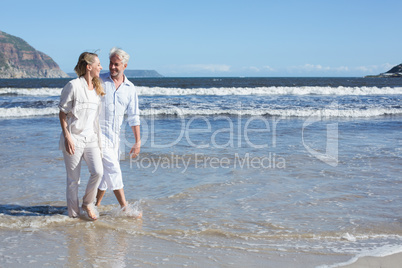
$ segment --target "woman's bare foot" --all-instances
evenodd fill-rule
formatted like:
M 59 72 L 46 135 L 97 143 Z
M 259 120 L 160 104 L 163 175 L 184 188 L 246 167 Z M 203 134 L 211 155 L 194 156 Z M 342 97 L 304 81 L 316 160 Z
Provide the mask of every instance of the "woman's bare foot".
M 91 206 L 82 205 L 82 209 L 86 212 L 89 218 L 90 219 L 94 221 L 97 220 L 97 217 L 95 212 Z

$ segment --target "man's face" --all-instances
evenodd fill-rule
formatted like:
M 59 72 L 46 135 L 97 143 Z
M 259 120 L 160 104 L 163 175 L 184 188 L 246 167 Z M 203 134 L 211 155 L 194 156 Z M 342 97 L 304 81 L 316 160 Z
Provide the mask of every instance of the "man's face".
M 127 64 L 123 64 L 121 60 L 117 55 L 113 55 L 110 59 L 109 69 L 112 77 L 118 77 L 123 75 L 124 71 L 127 66 Z

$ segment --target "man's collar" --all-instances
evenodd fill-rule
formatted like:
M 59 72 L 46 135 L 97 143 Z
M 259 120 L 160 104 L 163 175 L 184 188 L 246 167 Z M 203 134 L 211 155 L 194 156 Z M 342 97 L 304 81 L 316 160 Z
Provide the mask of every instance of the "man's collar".
M 128 79 L 124 73 L 123 74 L 123 82 L 121 83 L 127 84 Z M 109 79 L 113 81 L 113 79 L 112 79 L 110 71 L 109 70 L 108 77 Z

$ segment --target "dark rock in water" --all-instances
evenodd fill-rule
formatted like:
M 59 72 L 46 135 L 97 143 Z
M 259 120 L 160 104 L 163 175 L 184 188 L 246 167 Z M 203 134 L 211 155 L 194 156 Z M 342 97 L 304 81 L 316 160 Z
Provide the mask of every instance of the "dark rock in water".
M 62 71 L 54 60 L 50 57 L 42 52 L 38 51 L 28 44 L 27 42 L 20 38 L 0 31 L 0 78 L 60 78 L 69 77 L 66 73 Z
M 49 216 L 57 214 L 66 215 L 67 213 L 67 207 L 63 206 L 50 206 L 46 205 L 32 206 L 24 206 L 11 204 L 7 205 L 2 204 L 1 206 L 0 204 L 0 213 L 5 215 L 16 216 Z
M 382 73 L 378 75 L 371 75 L 365 77 L 378 77 L 382 78 L 391 77 L 402 77 L 402 64 L 398 64 L 400 65 L 395 66 L 388 71 L 384 73 Z

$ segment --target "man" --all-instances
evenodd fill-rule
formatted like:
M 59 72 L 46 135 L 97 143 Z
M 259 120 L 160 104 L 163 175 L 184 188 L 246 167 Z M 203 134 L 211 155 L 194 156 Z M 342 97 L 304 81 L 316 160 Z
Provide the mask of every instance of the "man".
M 133 132 L 135 137 L 135 143 L 130 151 L 130 156 L 134 158 L 138 156 L 140 152 L 141 143 L 140 134 L 140 124 L 137 92 L 133 84 L 127 78 L 123 73 L 126 68 L 129 60 L 129 55 L 121 49 L 117 48 L 112 48 L 109 54 L 110 63 L 109 66 L 109 73 L 105 73 L 100 76 L 103 82 L 104 89 L 106 94 L 102 101 L 102 111 L 99 120 L 100 121 L 102 145 L 104 174 L 101 182 L 98 188 L 96 206 L 99 206 L 105 193 L 108 188 L 112 189 L 122 209 L 126 211 L 127 205 L 123 188 L 122 175 L 119 162 L 119 158 L 120 130 L 123 124 L 124 116 L 126 111 L 128 116 L 127 121 Z

